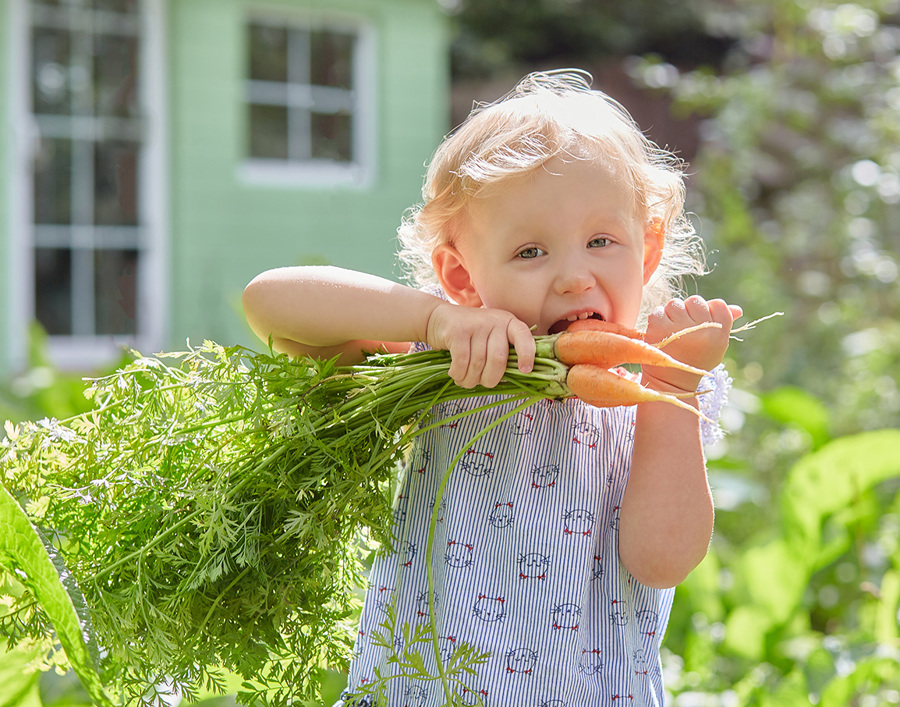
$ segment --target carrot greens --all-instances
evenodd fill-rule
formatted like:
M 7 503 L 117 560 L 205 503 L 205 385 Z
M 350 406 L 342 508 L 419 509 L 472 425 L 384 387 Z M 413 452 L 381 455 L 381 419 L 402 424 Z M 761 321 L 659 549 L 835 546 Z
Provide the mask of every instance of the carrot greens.
M 242 701 L 278 705 L 313 696 L 323 667 L 347 664 L 367 552 L 391 544 L 390 519 L 397 470 L 409 441 L 429 426 L 429 409 L 438 402 L 486 393 L 456 387 L 448 377 L 446 352 L 373 356 L 363 365 L 339 369 L 332 361 L 300 360 L 207 342 L 185 352 L 136 357 L 113 374 L 91 381 L 86 391 L 94 409 L 65 421 L 46 419 L 8 427 L 0 452 L 0 478 L 34 525 L 51 541 L 90 610 L 90 634 L 102 650 L 93 672 L 85 665 L 79 677 L 97 672 L 110 692 L 128 704 L 163 704 L 157 685 L 170 684 L 187 696 L 223 684 L 222 668 L 245 677 Z M 54 645 L 62 636 L 50 611 L 30 608 L 36 598 L 25 590 L 8 598 L 0 629 L 11 643 L 38 639 Z M 539 360 L 534 376 L 511 372 L 498 391 L 519 399 L 567 395 L 564 365 Z M 24 558 L 9 555 L 0 564 L 22 570 Z

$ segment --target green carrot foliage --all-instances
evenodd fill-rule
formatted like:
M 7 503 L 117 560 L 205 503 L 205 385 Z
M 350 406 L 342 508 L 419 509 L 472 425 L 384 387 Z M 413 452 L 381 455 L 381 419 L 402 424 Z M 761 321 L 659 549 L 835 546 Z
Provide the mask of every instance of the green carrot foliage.
M 300 360 L 207 342 L 196 350 L 136 358 L 110 375 L 92 381 L 86 392 L 94 408 L 63 422 L 51 418 L 8 427 L 0 451 L 0 479 L 58 555 L 60 575 L 70 573 L 90 612 L 90 638 L 100 646 L 99 671 L 103 684 L 125 704 L 163 704 L 157 686 L 167 681 L 186 697 L 224 685 L 223 669 L 239 674 L 246 680 L 240 699 L 248 704 L 284 705 L 314 696 L 324 667 L 346 668 L 364 569 L 363 556 L 374 547 L 391 545 L 390 518 L 398 469 L 410 440 L 429 425 L 428 411 L 437 402 L 486 393 L 455 387 L 447 374 L 449 358 L 445 351 L 370 357 L 365 365 L 338 369 L 332 361 Z M 27 638 L 64 640 L 53 610 L 36 591 L 6 598 L 9 610 L 0 622 L 0 629 L 13 645 Z M 564 365 L 539 359 L 535 375 L 510 374 L 494 391 L 520 400 L 567 395 Z M 34 559 L 21 553 L 0 557 L 7 570 L 21 569 Z M 74 668 L 77 655 L 64 646 Z

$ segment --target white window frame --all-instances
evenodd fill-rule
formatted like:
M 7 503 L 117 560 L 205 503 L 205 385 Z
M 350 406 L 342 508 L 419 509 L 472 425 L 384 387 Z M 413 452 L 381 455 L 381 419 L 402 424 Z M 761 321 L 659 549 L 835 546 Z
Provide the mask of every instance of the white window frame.
M 346 163 L 324 160 L 287 160 L 255 158 L 248 156 L 244 147 L 245 159 L 238 165 L 238 180 L 248 185 L 315 188 L 326 189 L 337 187 L 368 188 L 372 184 L 375 173 L 377 129 L 376 120 L 377 71 L 376 66 L 376 30 L 366 19 L 328 12 L 320 13 L 264 11 L 255 9 L 245 15 L 243 36 L 246 40 L 250 23 L 269 24 L 282 28 L 312 31 L 326 30 L 356 35 L 357 40 L 352 69 L 354 86 L 352 101 L 352 145 L 353 161 Z M 242 66 L 243 87 L 242 102 L 245 118 L 244 126 L 245 138 L 249 137 L 249 98 L 252 93 L 266 90 L 265 82 L 252 82 L 246 74 L 246 58 L 250 53 L 247 45 Z
M 116 361 L 129 347 L 144 351 L 160 350 L 166 338 L 165 322 L 168 305 L 167 241 L 165 237 L 168 221 L 164 186 L 166 173 L 165 148 L 166 141 L 164 68 L 165 44 L 164 0 L 141 0 L 142 26 L 139 63 L 139 84 L 142 88 L 140 105 L 144 136 L 139 168 L 138 221 L 142 234 L 139 250 L 136 299 L 138 328 L 136 335 L 49 336 L 49 355 L 54 364 L 65 370 L 92 370 Z M 12 69 L 10 80 L 11 146 L 10 214 L 9 223 L 10 257 L 6 272 L 11 315 L 9 319 L 8 357 L 13 370 L 21 370 L 26 366 L 28 330 L 35 317 L 34 286 L 35 225 L 33 221 L 33 159 L 39 144 L 39 129 L 31 108 L 31 40 L 29 0 L 10 0 L 9 62 Z

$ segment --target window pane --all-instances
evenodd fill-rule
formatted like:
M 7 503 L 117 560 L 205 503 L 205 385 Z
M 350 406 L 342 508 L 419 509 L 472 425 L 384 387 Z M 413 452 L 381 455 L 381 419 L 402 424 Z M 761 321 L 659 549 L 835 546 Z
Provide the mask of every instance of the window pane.
M 137 327 L 137 250 L 97 250 L 95 254 L 94 268 L 95 276 L 95 333 L 99 335 L 120 335 L 135 334 Z
M 71 224 L 72 149 L 72 140 L 43 138 L 34 162 L 34 215 L 35 223 L 44 224 Z
M 287 81 L 287 68 L 288 64 L 287 45 L 287 29 L 263 25 L 249 25 L 249 79 L 282 82 Z
M 111 12 L 126 14 L 136 14 L 138 11 L 139 0 L 93 0 L 93 5 L 96 9 Z
M 138 225 L 138 210 L 137 206 L 138 190 L 137 180 L 138 148 L 136 144 L 121 142 L 96 143 L 94 154 L 94 174 L 95 184 L 94 207 L 94 223 L 101 225 Z
M 35 314 L 37 319 L 50 335 L 72 335 L 71 263 L 71 249 L 37 248 L 35 252 Z
M 252 157 L 272 159 L 288 159 L 288 118 L 287 109 L 281 106 L 251 105 L 250 110 L 250 153 Z
M 35 28 L 32 37 L 33 64 L 32 89 L 33 110 L 34 114 L 63 114 L 71 112 L 71 104 L 70 36 L 67 32 L 40 28 Z
M 331 32 L 312 32 L 311 37 L 311 84 L 316 85 L 337 87 L 347 89 L 352 89 L 352 68 L 353 48 L 355 39 L 353 35 Z
M 94 41 L 94 109 L 97 116 L 131 117 L 138 115 L 138 69 L 137 65 L 138 47 L 138 39 L 134 37 L 107 35 L 96 35 Z
M 312 113 L 312 157 L 316 159 L 325 159 L 346 162 L 352 161 L 352 119 L 350 115 L 345 113 L 331 114 L 322 114 Z

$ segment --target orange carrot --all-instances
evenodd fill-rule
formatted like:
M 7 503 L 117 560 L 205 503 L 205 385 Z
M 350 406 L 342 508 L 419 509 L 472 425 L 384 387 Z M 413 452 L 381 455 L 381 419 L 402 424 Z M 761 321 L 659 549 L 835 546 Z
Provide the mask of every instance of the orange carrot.
M 655 391 L 642 385 L 636 381 L 621 376 L 601 366 L 589 364 L 575 364 L 569 369 L 566 380 L 567 387 L 582 401 L 596 407 L 610 407 L 634 405 L 645 402 L 666 402 L 690 411 L 704 419 L 709 419 L 696 408 L 684 402 L 681 398 L 695 397 L 695 393 L 672 394 Z
M 620 324 L 597 319 L 590 318 L 582 320 L 575 320 L 566 329 L 567 332 L 589 331 L 604 331 L 619 334 L 634 339 L 643 339 L 644 335 L 643 333 Z
M 619 334 L 603 331 L 584 331 L 566 332 L 558 335 L 553 344 L 553 352 L 558 360 L 569 365 L 590 363 L 608 368 L 625 363 L 661 366 L 693 373 L 702 376 L 707 372 L 677 360 L 650 344 Z

